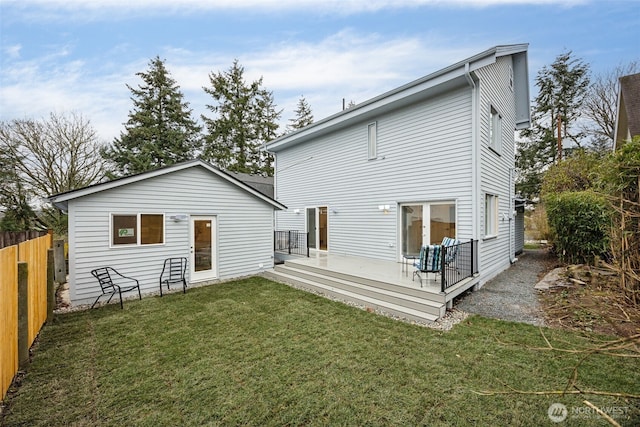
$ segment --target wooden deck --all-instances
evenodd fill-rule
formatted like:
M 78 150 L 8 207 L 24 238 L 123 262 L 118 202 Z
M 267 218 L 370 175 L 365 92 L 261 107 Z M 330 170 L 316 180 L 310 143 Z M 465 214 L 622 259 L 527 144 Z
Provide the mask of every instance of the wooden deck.
M 283 265 L 277 265 L 273 270 L 266 273 L 268 278 L 291 284 L 342 300 L 353 302 L 411 320 L 422 321 L 433 321 L 443 316 L 454 298 L 477 283 L 477 277 L 467 278 L 443 293 L 440 290 L 439 276 L 429 273 L 427 281 L 423 279 L 422 286 L 417 278 L 413 280 L 413 268 L 410 263 L 407 267 L 400 263 L 361 257 L 337 255 L 322 253 L 313 253 L 307 258 L 288 258 Z

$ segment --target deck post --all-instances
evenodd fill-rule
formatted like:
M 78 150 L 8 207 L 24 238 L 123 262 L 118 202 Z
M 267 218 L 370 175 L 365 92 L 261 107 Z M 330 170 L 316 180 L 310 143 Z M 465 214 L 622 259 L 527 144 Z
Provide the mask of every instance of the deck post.
M 441 255 L 440 262 L 441 288 L 441 292 L 444 293 L 446 288 L 446 258 L 447 246 L 443 245 L 441 246 L 440 257 Z

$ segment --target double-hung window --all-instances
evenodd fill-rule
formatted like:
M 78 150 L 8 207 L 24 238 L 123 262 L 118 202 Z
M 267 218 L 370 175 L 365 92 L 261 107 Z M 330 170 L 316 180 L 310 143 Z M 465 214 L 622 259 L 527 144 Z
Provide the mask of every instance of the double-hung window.
M 490 108 L 489 133 L 489 145 L 498 155 L 501 151 L 502 139 L 502 119 L 500 115 L 492 105 Z
M 164 214 L 111 214 L 111 246 L 130 245 L 141 245 L 164 244 Z
M 485 196 L 485 238 L 494 237 L 498 235 L 498 197 L 499 196 L 487 193 Z

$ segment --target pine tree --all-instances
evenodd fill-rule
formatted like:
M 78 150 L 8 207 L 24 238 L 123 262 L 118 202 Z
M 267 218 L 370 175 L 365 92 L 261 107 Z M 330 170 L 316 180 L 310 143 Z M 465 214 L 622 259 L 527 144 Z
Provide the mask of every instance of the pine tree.
M 568 51 L 559 55 L 549 67 L 545 66 L 539 71 L 535 81 L 539 91 L 536 97 L 532 117 L 532 126 L 521 133 L 523 139 L 519 141 L 516 159 L 516 166 L 518 170 L 517 192 L 529 198 L 536 197 L 539 193 L 544 171 L 562 155 L 562 151 L 559 152 L 557 135 L 559 124 L 562 142 L 569 141 L 579 149 L 584 142 L 585 134 L 576 123 L 581 113 L 581 105 L 586 95 L 589 84 L 589 67 L 580 60 L 572 57 L 572 52 Z
M 200 144 L 200 128 L 192 117 L 192 111 L 184 100 L 179 87 L 168 71 L 163 60 L 157 57 L 150 61 L 148 71 L 136 73 L 144 82 L 137 89 L 127 85 L 132 94 L 133 110 L 129 112 L 129 118 L 125 125 L 125 130 L 114 141 L 113 146 L 103 151 L 103 157 L 111 162 L 113 167 L 110 176 L 124 176 L 146 171 L 191 159 L 195 156 Z
M 294 111 L 296 115 L 294 119 L 289 119 L 289 123 L 287 127 L 286 133 L 289 133 L 313 123 L 314 119 L 313 114 L 311 108 L 303 95 L 298 101 L 297 107 Z
M 260 148 L 277 136 L 278 122 L 281 112 L 276 110 L 272 93 L 262 87 L 262 78 L 248 84 L 244 78 L 244 69 L 236 59 L 228 71 L 209 74 L 211 86 L 203 88 L 206 93 L 212 96 L 217 104 L 205 106 L 215 114 L 215 118 L 202 117 L 207 129 L 202 159 L 209 161 L 226 170 L 252 174 L 273 175 L 272 156 Z

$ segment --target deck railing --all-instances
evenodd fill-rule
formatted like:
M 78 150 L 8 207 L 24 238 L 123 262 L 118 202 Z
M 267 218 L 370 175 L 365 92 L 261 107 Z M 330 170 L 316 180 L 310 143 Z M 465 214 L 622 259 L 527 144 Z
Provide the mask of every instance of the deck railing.
M 460 243 L 456 245 L 444 246 L 442 248 L 441 263 L 441 291 L 444 292 L 449 288 L 467 278 L 471 277 L 478 272 L 478 259 L 477 240 L 472 240 Z
M 305 256 L 309 257 L 308 237 L 308 233 L 296 230 L 276 230 L 274 237 L 274 251 Z

